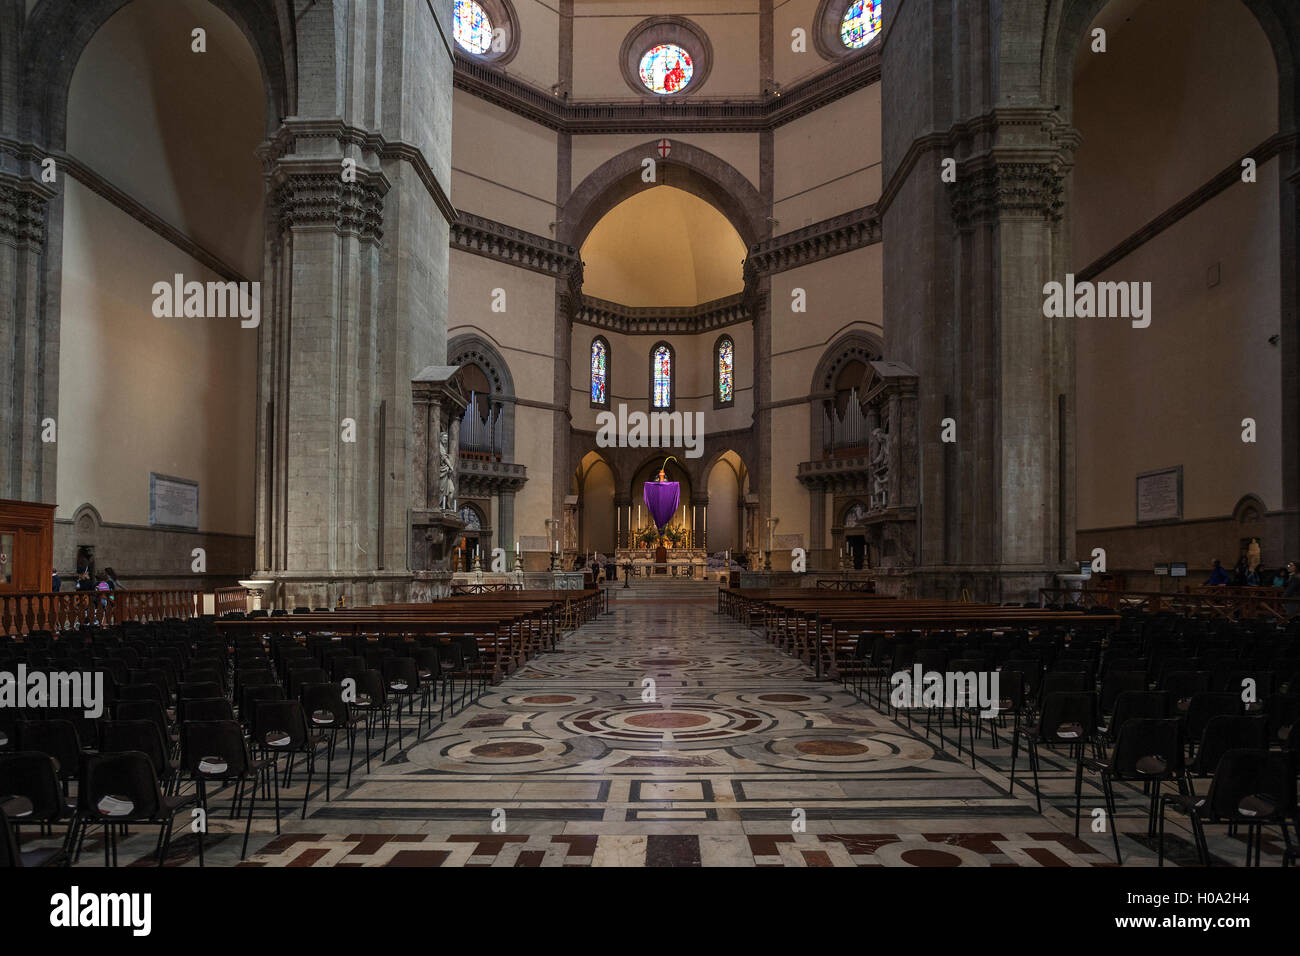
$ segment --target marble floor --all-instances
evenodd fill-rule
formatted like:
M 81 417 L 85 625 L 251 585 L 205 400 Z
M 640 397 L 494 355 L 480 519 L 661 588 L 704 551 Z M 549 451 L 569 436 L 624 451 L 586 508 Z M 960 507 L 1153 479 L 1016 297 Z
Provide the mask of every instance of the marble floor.
M 340 751 L 330 801 L 314 780 L 305 820 L 301 819 L 302 773 L 282 795 L 285 814 L 279 837 L 269 819 L 256 819 L 247 859 L 239 862 L 243 823 L 214 815 L 206 840 L 208 865 L 303 866 L 1109 866 L 1115 863 L 1109 832 L 1091 833 L 1093 810 L 1104 805 L 1095 777 L 1085 783 L 1082 837 L 1074 837 L 1074 763 L 1044 750 L 1042 764 L 1043 812 L 1036 811 L 1033 791 L 1018 784 L 1029 766 L 1021 753 L 1015 795 L 1008 795 L 1009 740 L 994 749 L 987 734 L 977 741 L 975 760 L 924 728 L 924 720 L 891 719 L 772 647 L 757 633 L 716 614 L 716 587 L 692 582 L 643 582 L 611 591 L 610 612 L 564 637 L 557 651 L 541 655 L 468 707 L 414 736 L 408 720 L 403 749 L 392 745 L 381 763 L 377 748 L 369 775 L 359 752 L 350 789 L 340 785 L 348 757 Z M 1140 790 L 1117 787 L 1124 865 L 1154 865 L 1156 845 L 1146 837 L 1146 801 Z M 1196 863 L 1186 826 L 1171 817 L 1165 841 L 1170 865 Z M 1241 865 L 1246 843 L 1218 828 L 1210 830 L 1211 850 L 1221 864 Z M 154 835 L 136 834 L 120 846 L 120 861 L 149 866 Z M 193 835 L 180 836 L 168 865 L 197 865 Z M 1265 838 L 1264 865 L 1280 862 L 1280 839 Z M 97 839 L 90 839 L 80 865 L 102 865 Z

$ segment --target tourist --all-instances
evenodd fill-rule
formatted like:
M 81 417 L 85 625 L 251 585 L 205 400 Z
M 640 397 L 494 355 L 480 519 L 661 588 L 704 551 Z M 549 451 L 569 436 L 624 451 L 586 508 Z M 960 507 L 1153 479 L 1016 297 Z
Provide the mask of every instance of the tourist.
M 78 574 L 75 590 L 80 591 L 91 591 L 95 590 L 95 584 L 92 580 L 88 571 L 82 569 Z
M 61 579 L 57 571 L 58 570 L 52 570 L 52 591 L 58 593 L 61 588 Z
M 1272 579 L 1272 586 L 1276 588 L 1284 588 L 1288 581 L 1287 571 L 1285 567 L 1280 567 L 1275 573 Z
M 1241 556 L 1233 569 L 1231 580 L 1231 586 L 1236 587 L 1242 587 L 1246 585 L 1246 581 L 1248 570 L 1246 558 Z
M 104 574 L 111 590 L 124 590 L 125 588 L 118 579 L 116 573 L 112 567 L 105 567 Z
M 1205 582 L 1205 585 L 1218 587 L 1227 585 L 1230 579 L 1228 573 L 1222 566 L 1219 560 L 1215 559 L 1213 562 L 1213 567 L 1210 575 Z
M 1285 602 L 1285 613 L 1289 619 L 1300 613 L 1300 577 L 1296 573 L 1297 565 L 1295 560 L 1287 563 L 1288 579 L 1283 591 L 1283 597 L 1298 599 Z

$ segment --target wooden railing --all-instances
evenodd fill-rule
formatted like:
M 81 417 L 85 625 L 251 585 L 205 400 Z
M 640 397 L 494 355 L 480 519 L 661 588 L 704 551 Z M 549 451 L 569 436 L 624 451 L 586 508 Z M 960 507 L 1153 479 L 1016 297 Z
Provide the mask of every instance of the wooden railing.
M 486 582 L 484 583 L 465 583 L 453 584 L 451 588 L 451 595 L 477 594 L 503 592 L 521 589 L 507 582 Z
M 1285 605 L 1297 603 L 1295 598 L 1283 599 L 1281 589 L 1263 588 L 1198 587 L 1194 590 L 1173 593 L 1103 589 L 1042 588 L 1039 592 L 1043 604 L 1071 603 L 1082 608 L 1098 607 L 1113 610 L 1137 609 L 1152 613 L 1164 611 L 1188 614 L 1203 614 L 1223 618 L 1252 618 L 1262 616 L 1284 621 L 1290 618 Z
M 214 589 L 214 614 L 220 616 L 232 612 L 245 612 L 247 608 L 247 602 L 248 590 L 243 587 L 229 587 Z
M 0 635 L 24 635 L 33 630 L 57 631 L 91 624 L 112 625 L 128 621 L 150 622 L 170 618 L 195 618 L 203 612 L 203 590 L 143 590 L 49 592 L 0 595 Z

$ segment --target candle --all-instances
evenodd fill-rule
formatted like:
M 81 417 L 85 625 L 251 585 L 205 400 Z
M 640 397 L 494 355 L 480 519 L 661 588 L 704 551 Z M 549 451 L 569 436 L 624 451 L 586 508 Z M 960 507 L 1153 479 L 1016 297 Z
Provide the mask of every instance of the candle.
M 520 544 L 519 540 L 516 540 L 515 545 L 515 550 L 516 554 L 520 554 Z
M 554 549 L 554 553 L 558 555 L 559 553 L 559 545 L 558 538 L 555 542 Z

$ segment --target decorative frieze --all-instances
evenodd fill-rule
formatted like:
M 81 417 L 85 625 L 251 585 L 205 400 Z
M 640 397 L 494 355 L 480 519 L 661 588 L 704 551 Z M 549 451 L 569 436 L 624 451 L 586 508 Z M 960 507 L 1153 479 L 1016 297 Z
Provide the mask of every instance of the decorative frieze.
M 589 296 L 578 296 L 572 316 L 573 321 L 606 330 L 628 334 L 692 334 L 701 333 L 752 320 L 754 313 L 753 297 L 744 292 L 692 307 L 652 308 L 634 308 Z
M 518 463 L 491 461 L 469 458 L 462 456 L 459 462 L 458 471 L 461 495 L 468 497 L 488 497 L 500 493 L 518 491 L 527 481 L 526 466 Z
M 784 271 L 880 242 L 882 238 L 881 222 L 874 205 L 868 205 L 765 240 L 754 245 L 747 260 L 747 271 L 754 276 L 768 275 Z
M 476 215 L 460 212 L 451 227 L 451 248 L 500 260 L 522 268 L 558 277 L 576 276 L 577 287 L 581 286 L 581 262 L 574 247 Z
M 761 132 L 782 125 L 881 79 L 880 55 L 876 49 L 849 57 L 815 76 L 784 89 L 768 90 L 764 96 L 708 99 L 697 96 L 637 101 L 570 101 L 563 92 L 550 93 L 462 54 L 456 53 L 454 87 L 553 130 L 569 133 L 618 133 Z

